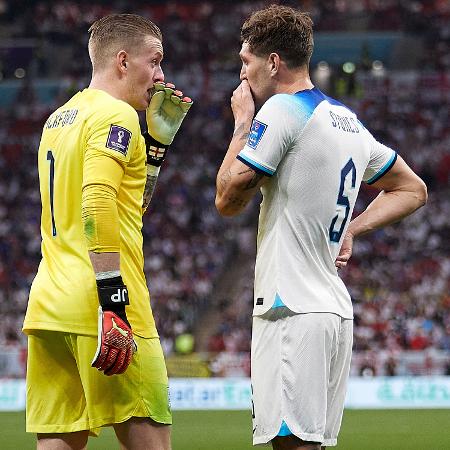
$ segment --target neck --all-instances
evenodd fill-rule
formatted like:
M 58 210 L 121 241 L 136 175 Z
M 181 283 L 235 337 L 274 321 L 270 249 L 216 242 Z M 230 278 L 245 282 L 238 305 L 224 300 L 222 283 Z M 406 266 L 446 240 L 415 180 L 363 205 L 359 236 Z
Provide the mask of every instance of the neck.
M 283 75 L 278 81 L 276 87 L 276 93 L 284 93 L 293 94 L 300 91 L 315 88 L 310 78 L 309 73 L 307 68 L 302 68 L 295 70 L 286 70 Z
M 120 100 L 126 101 L 126 97 L 125 92 L 122 85 L 118 79 L 111 76 L 105 72 L 98 73 L 93 73 L 91 81 L 88 87 L 92 89 L 96 89 L 104 91 L 113 97 Z

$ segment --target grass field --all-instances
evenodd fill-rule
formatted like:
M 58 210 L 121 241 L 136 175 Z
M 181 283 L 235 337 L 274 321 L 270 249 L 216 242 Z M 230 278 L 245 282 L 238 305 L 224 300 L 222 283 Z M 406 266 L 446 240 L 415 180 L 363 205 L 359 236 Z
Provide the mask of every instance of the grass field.
M 337 448 L 339 450 L 450 450 L 450 410 L 398 410 L 364 411 L 346 410 Z M 173 450 L 252 450 L 250 412 L 244 411 L 174 411 L 174 426 L 172 436 Z M 33 435 L 29 435 L 24 432 L 25 413 L 4 413 L 0 414 L 0 450 L 30 450 L 35 448 L 35 439 Z M 113 450 L 118 448 L 111 429 L 104 429 L 99 438 L 91 438 L 88 446 L 89 450 Z

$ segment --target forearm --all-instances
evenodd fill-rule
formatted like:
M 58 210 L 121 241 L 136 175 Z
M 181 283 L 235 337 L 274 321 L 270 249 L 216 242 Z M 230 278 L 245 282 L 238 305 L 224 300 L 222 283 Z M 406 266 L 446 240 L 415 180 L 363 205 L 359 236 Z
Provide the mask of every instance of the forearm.
M 216 178 L 216 195 L 215 204 L 219 213 L 224 216 L 233 216 L 238 214 L 244 209 L 261 185 L 263 176 L 256 172 L 252 169 L 235 158 L 244 147 L 247 141 L 255 112 L 254 100 L 247 80 L 245 78 L 233 93 L 231 100 L 231 105 L 235 121 L 235 127 L 232 139 Z
M 248 202 L 253 197 L 254 193 L 248 188 L 255 187 L 256 183 L 248 187 L 248 181 L 245 181 L 246 185 L 241 187 L 231 183 L 232 178 L 238 177 L 245 174 L 249 169 L 248 167 L 242 167 L 242 164 L 236 164 L 236 157 L 245 145 L 247 140 L 251 123 L 242 122 L 236 126 L 233 136 L 226 154 L 217 174 L 216 183 L 216 205 L 221 214 L 226 215 L 233 215 L 237 214 L 244 209 Z
M 412 213 L 420 207 L 424 205 L 425 199 L 415 191 L 400 190 L 388 192 L 382 191 L 369 205 L 366 210 L 349 223 L 348 232 L 355 236 L 363 235 L 377 229 L 399 221 Z
M 144 190 L 143 199 L 143 208 L 145 212 L 151 202 L 152 198 L 156 185 L 160 170 L 160 167 L 152 166 L 154 165 L 146 164 L 147 171 L 147 175 L 146 182 Z
M 230 167 L 235 160 L 240 151 L 243 149 L 248 138 L 249 132 L 251 125 L 251 121 L 244 122 L 245 121 L 236 124 L 232 139 L 229 145 L 227 152 L 221 165 L 218 172 L 217 179 L 217 186 L 219 192 L 220 181 L 223 177 L 223 175 L 229 171 Z
M 97 253 L 89 250 L 89 255 L 95 274 L 96 272 L 96 278 L 98 274 L 103 274 L 99 277 L 106 277 L 111 278 L 120 275 L 120 253 L 116 252 Z

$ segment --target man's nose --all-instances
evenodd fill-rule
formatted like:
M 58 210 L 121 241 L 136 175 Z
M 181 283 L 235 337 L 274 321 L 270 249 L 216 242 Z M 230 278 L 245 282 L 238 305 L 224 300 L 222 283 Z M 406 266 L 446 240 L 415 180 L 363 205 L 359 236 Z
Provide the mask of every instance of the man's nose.
M 240 79 L 241 81 L 245 79 L 246 79 L 246 74 L 244 66 L 242 66 L 240 73 Z
M 153 79 L 154 82 L 164 82 L 164 75 L 163 71 L 161 67 L 158 67 L 155 71 Z

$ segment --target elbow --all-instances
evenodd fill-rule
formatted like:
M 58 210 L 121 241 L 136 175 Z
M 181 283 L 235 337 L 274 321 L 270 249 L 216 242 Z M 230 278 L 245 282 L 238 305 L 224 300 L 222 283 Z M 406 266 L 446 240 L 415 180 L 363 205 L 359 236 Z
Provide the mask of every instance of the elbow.
M 218 212 L 221 216 L 226 216 L 225 212 L 225 208 L 221 199 L 217 193 L 215 200 L 215 206 Z
M 226 217 L 232 217 L 239 214 L 241 212 L 240 210 L 236 210 L 236 208 L 225 200 L 223 196 L 219 196 L 217 193 L 215 200 L 215 205 L 218 212 L 221 216 Z
M 421 180 L 420 181 L 416 190 L 416 197 L 419 204 L 418 207 L 419 208 L 423 206 L 427 203 L 428 197 L 427 187 L 425 183 Z

